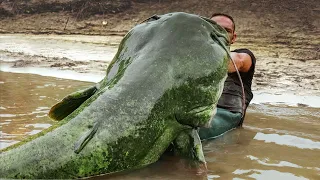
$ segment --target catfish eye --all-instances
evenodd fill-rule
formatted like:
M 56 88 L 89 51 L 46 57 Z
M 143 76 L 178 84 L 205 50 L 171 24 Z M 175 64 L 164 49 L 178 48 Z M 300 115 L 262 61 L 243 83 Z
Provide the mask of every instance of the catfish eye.
M 161 17 L 155 14 L 156 15 L 153 15 L 150 17 L 142 21 L 141 23 L 149 22 L 157 20 L 161 18 Z

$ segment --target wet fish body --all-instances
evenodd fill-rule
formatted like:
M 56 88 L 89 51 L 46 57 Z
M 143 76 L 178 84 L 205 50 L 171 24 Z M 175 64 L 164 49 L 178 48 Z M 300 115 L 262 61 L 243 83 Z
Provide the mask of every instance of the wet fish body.
M 217 102 L 220 97 L 227 71 L 227 62 L 228 56 L 226 32 L 221 27 L 207 19 L 192 14 L 182 13 L 172 13 L 159 16 L 153 16 L 145 22 L 136 26 L 124 37 L 114 58 L 108 68 L 106 77 L 95 86 L 68 96 L 52 108 L 50 116 L 56 119 L 62 119 L 56 126 L 45 133 L 40 133 L 37 138 L 1 152 L 0 159 L 0 176 L 4 178 L 76 178 L 116 172 L 143 167 L 156 161 L 172 142 L 182 133 L 207 124 L 213 114 Z M 189 150 L 199 152 L 199 147 Z

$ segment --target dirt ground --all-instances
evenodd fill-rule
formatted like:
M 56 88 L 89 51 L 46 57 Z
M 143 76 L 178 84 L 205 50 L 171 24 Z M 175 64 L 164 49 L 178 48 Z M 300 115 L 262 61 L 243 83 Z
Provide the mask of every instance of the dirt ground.
M 160 0 L 158 1 L 134 1 L 128 9 L 120 12 L 95 15 L 82 19 L 78 19 L 68 12 L 48 12 L 37 14 L 19 14 L 12 17 L 2 17 L 0 20 L 0 33 L 67 34 L 106 35 L 117 35 L 114 37 L 122 36 L 135 25 L 152 15 L 180 11 L 197 14 L 204 16 L 209 16 L 214 12 L 220 12 L 227 13 L 233 16 L 236 22 L 236 29 L 238 36 L 237 42 L 233 45 L 232 49 L 245 47 L 253 51 L 257 58 L 256 72 L 253 84 L 253 90 L 259 90 L 272 93 L 291 93 L 305 95 L 313 95 L 320 96 L 320 11 L 319 2 L 315 0 L 302 1 L 294 0 L 285 0 L 281 1 L 267 0 L 260 1 L 250 0 L 208 0 L 204 1 L 188 0 Z M 52 59 L 44 57 L 30 57 L 29 61 L 21 62 L 14 62 L 13 66 L 19 67 L 24 66 L 57 67 L 64 69 L 69 69 L 82 72 L 100 71 L 102 74 L 105 68 L 100 68 L 107 66 L 107 62 L 85 62 L 88 64 L 69 62 L 71 63 L 64 63 L 58 59 Z M 120 38 L 115 38 L 117 42 Z

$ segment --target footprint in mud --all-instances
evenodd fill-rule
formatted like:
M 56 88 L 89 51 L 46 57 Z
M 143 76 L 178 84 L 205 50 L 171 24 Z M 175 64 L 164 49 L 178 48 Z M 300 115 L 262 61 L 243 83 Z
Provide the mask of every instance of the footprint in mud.
M 71 62 L 68 62 L 64 63 L 56 63 L 51 65 L 50 67 L 65 67 L 66 66 L 71 67 L 76 66 L 76 64 Z
M 19 61 L 16 61 L 12 67 L 16 68 L 21 67 L 25 67 L 29 65 L 30 63 L 31 65 L 31 62 L 22 60 L 17 60 Z

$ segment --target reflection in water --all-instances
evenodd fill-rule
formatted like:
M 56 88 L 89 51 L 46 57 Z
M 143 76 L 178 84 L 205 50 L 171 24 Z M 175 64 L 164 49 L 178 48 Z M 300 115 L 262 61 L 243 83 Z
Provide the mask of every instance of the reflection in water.
M 44 128 L 45 129 L 50 127 L 51 126 L 53 125 L 49 124 L 41 124 L 35 123 L 37 124 L 28 124 L 24 127 L 29 127 L 33 126 L 35 128 Z
M 288 135 L 269 134 L 259 133 L 261 132 L 257 133 L 254 139 L 259 140 L 265 141 L 267 143 L 273 142 L 280 145 L 284 145 L 291 146 L 303 149 L 320 149 L 320 142 L 315 142 L 311 140 L 294 136 Z
M 320 161 L 317 157 L 320 153 L 319 149 L 307 149 L 297 148 L 294 146 L 280 146 L 274 143 L 266 143 L 265 141 L 257 140 L 256 136 L 262 133 L 245 128 L 243 129 L 237 129 L 228 133 L 223 136 L 211 141 L 204 141 L 203 144 L 205 155 L 208 164 L 209 173 L 220 179 L 273 179 L 271 178 L 280 179 L 319 179 L 320 177 L 319 165 Z M 303 142 L 313 144 L 315 141 L 305 141 Z M 306 139 L 293 136 L 291 136 L 296 138 L 305 140 Z M 249 119 L 248 123 L 252 120 L 258 120 L 256 119 Z M 275 141 L 279 140 L 276 138 L 271 138 Z M 263 114 L 258 115 L 264 118 Z M 274 124 L 268 124 L 272 126 Z
M 319 120 L 315 115 L 318 110 L 310 107 L 299 108 L 265 105 L 252 105 L 248 111 L 244 128 L 236 129 L 225 134 L 213 140 L 203 141 L 203 148 L 207 162 L 208 172 L 200 171 L 186 166 L 185 162 L 176 157 L 164 156 L 158 162 L 141 169 L 110 175 L 104 175 L 90 178 L 93 179 L 184 179 L 258 179 L 319 179 L 320 169 L 319 165 L 320 161 L 317 157 L 320 152 L 319 144 L 320 138 L 318 129 L 319 125 Z M 82 89 L 92 84 L 84 82 L 53 78 L 27 74 L 20 74 L 0 72 L 0 81 L 4 83 L 0 85 L 1 98 L 0 117 L 0 124 L 1 132 L 0 143 L 2 149 L 20 141 L 26 137 L 40 132 L 55 123 L 46 116 L 51 106 L 68 94 L 77 90 Z M 288 116 L 287 112 L 295 112 Z M 298 121 L 303 117 L 303 122 Z M 267 113 L 268 109 L 272 109 Z
M 294 107 L 267 105 L 253 105 L 248 110 L 244 128 L 235 129 L 213 140 L 203 141 L 203 148 L 207 162 L 208 172 L 201 171 L 187 166 L 184 161 L 176 157 L 172 157 L 164 156 L 157 162 L 144 168 L 127 172 L 92 177 L 91 179 L 104 179 L 108 178 L 115 179 L 196 179 L 320 179 L 320 161 L 318 157 L 320 152 L 319 140 L 320 141 L 318 109 L 309 107 Z M 28 74 L 20 74 L 0 72 L 0 91 L 1 95 L 0 120 L 1 135 L 0 140 L 0 148 L 4 148 L 20 141 L 28 136 L 38 133 L 55 123 L 46 116 L 51 106 L 68 94 L 92 85 L 92 83 L 82 82 Z
M 31 132 L 27 132 L 26 135 L 34 135 L 41 132 L 43 130 L 32 130 Z
M 268 179 L 320 179 L 320 160 L 314 157 L 319 156 L 320 148 L 319 119 L 316 114 L 320 110 L 315 108 L 305 107 L 293 107 L 266 105 L 252 105 L 248 111 L 244 128 L 235 129 L 213 140 L 203 141 L 203 148 L 207 162 L 208 172 L 200 171 L 196 169 L 188 167 L 182 160 L 175 157 L 164 156 L 158 162 L 141 169 L 110 175 L 104 175 L 90 178 L 94 179 L 184 179 Z M 4 83 L 0 85 L 1 100 L 0 115 L 0 126 L 1 130 L 0 145 L 2 149 L 20 141 L 28 136 L 38 133 L 56 123 L 47 117 L 47 113 L 52 105 L 69 93 L 79 90 L 92 85 L 91 83 L 54 78 L 28 74 L 20 74 L 0 72 L 0 81 Z
M 207 178 L 209 180 L 217 179 L 221 176 L 217 175 L 208 175 Z
M 270 160 L 268 159 L 261 160 L 258 158 L 250 155 L 246 156 L 252 160 L 255 160 L 260 164 L 268 166 L 286 167 L 302 168 L 301 166 L 288 162 L 284 161 L 280 161 L 280 162 L 276 164 L 274 163 L 266 163 Z
M 0 142 L 1 146 L 0 144 L 1 149 L 3 149 L 10 146 L 15 144 L 21 141 L 7 140 L 1 140 Z M 2 134 L 0 137 L 1 137 L 1 139 L 5 137 L 2 137 Z M 2 131 L 0 131 L 1 135 L 2 133 Z
M 11 117 L 16 117 L 18 115 L 10 114 L 0 114 L 1 119 L 2 118 Z
M 293 174 L 289 173 L 285 173 L 274 170 L 258 170 L 254 169 L 250 170 L 245 170 L 238 169 L 232 173 L 239 175 L 243 174 L 249 174 L 249 175 L 246 177 L 250 177 L 255 179 L 264 180 L 269 180 L 274 178 L 275 177 L 281 177 L 281 180 L 308 180 L 307 178 L 303 177 L 299 176 L 301 177 L 296 176 Z M 252 173 L 250 174 L 249 173 Z
M 316 96 L 299 96 L 291 94 L 272 94 L 260 92 L 255 92 L 255 94 L 253 98 L 251 103 L 255 103 L 259 104 L 262 103 L 267 103 L 283 105 L 291 105 L 293 106 L 304 105 L 319 108 L 320 108 L 320 97 Z
M 91 179 L 95 180 L 114 179 L 112 180 L 132 179 L 136 180 L 143 179 L 157 179 L 161 180 L 166 179 L 170 180 L 171 179 L 186 180 L 190 179 L 191 180 L 200 180 L 209 179 L 207 173 L 201 169 L 189 166 L 189 165 L 185 160 L 169 155 L 163 155 L 160 160 L 144 168 L 135 170 L 128 172 L 116 173 L 116 174 L 100 176 L 101 177 L 94 177 Z M 217 177 L 214 175 L 210 175 L 210 177 Z

